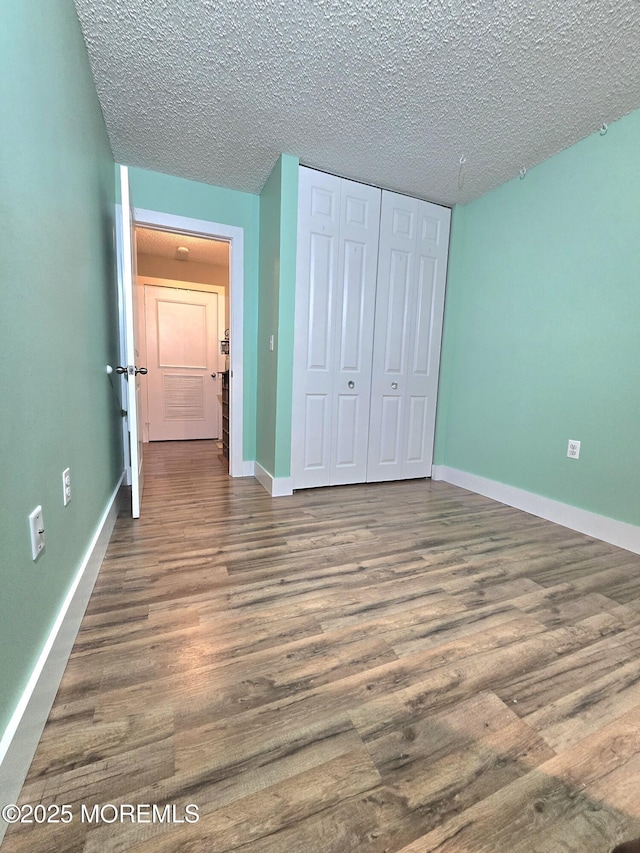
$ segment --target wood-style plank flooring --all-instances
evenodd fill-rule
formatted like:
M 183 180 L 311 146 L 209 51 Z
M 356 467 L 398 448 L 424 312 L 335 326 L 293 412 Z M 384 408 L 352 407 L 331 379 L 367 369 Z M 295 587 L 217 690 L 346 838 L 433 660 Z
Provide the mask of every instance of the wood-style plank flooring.
M 21 795 L 21 803 L 72 804 L 74 819 L 68 825 L 12 826 L 2 851 L 83 851 L 295 853 L 599 853 L 640 834 L 640 557 L 443 483 L 422 481 L 316 489 L 272 500 L 254 479 L 232 480 L 222 471 L 214 442 L 183 442 L 149 445 L 142 519 L 119 519 L 55 703 Z M 198 805 L 198 823 L 109 821 L 122 805 L 174 805 L 176 821 L 184 818 L 186 804 Z M 81 805 L 113 805 L 96 824 L 81 821 Z

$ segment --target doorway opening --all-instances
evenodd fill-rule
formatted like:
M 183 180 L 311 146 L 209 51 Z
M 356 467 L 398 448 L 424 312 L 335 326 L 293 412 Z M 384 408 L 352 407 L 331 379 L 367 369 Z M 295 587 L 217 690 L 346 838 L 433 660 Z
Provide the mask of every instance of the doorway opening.
M 140 357 L 149 370 L 142 400 L 142 441 L 217 440 L 223 462 L 228 459 L 229 414 L 228 401 L 224 399 L 229 366 L 228 348 L 229 318 L 229 242 L 137 226 L 135 230 L 137 262 L 136 295 Z
M 244 476 L 242 454 L 242 356 L 243 232 L 241 228 L 150 211 L 134 209 L 136 240 L 137 274 L 136 279 L 137 325 L 136 336 L 149 368 L 146 399 L 142 401 L 142 433 L 144 441 L 192 439 L 210 439 L 218 443 L 222 458 L 227 457 L 230 476 Z

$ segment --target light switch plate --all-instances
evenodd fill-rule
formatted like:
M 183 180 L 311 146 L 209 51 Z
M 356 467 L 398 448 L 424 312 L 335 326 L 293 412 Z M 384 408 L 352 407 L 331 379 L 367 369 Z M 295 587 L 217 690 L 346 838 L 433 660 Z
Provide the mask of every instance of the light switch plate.
M 36 560 L 45 548 L 44 529 L 42 507 L 38 506 L 29 514 L 29 524 L 31 540 L 32 554 L 32 559 Z
M 70 468 L 66 468 L 62 473 L 63 487 L 63 503 L 65 507 L 70 501 L 71 499 L 71 487 Z

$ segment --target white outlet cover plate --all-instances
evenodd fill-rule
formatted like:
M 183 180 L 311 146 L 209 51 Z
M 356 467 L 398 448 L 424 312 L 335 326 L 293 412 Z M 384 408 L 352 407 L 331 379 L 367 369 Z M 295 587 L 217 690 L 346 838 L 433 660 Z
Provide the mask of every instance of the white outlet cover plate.
M 573 440 L 571 439 L 568 441 L 567 458 L 578 459 L 580 454 L 580 450 L 581 440 Z

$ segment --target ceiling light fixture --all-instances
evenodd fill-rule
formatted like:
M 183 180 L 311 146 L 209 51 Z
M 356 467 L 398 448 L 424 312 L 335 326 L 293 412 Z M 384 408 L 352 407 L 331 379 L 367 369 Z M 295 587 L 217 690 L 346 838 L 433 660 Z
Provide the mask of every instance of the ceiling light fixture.
M 188 260 L 189 252 L 189 248 L 182 246 L 178 246 L 176 250 L 176 259 L 185 261 Z

